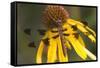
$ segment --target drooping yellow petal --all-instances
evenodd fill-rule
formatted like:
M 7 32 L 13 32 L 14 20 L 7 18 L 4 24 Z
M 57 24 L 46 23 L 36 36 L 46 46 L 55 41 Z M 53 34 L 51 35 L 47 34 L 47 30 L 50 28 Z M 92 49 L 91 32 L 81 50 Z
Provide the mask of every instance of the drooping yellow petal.
M 71 25 L 76 25 L 76 26 L 80 31 L 82 31 L 85 35 L 88 36 L 88 37 L 90 40 L 95 43 L 96 41 L 94 36 L 96 36 L 95 32 L 91 29 L 89 27 L 84 27 L 84 24 L 82 24 L 81 22 L 72 19 L 67 19 L 67 23 Z M 89 31 L 91 31 L 89 32 Z M 90 32 L 92 32 L 90 33 Z M 93 33 L 91 34 L 91 33 Z M 93 35 L 92 35 L 93 34 Z
M 92 35 L 88 35 L 88 36 L 91 40 L 91 41 L 95 43 L 96 41 L 95 37 Z
M 79 35 L 78 39 L 80 43 L 84 46 L 85 46 L 85 44 L 81 36 Z
M 65 57 L 64 54 L 61 42 L 60 38 L 57 38 L 56 41 L 57 41 L 58 53 L 58 57 L 60 62 L 68 62 L 68 58 L 67 53 L 66 53 Z
M 75 20 L 69 18 L 68 20 L 67 18 L 67 23 L 69 23 L 71 25 L 76 25 L 77 24 Z
M 73 31 L 72 27 L 66 22 L 65 23 L 63 26 L 64 29 L 68 29 L 65 31 L 64 32 L 64 33 L 69 34 L 73 33 L 74 32 L 76 31 Z
M 70 30 L 71 28 L 72 30 L 71 26 L 67 23 L 67 21 L 63 24 L 63 28 L 66 28 Z
M 85 26 L 83 23 L 72 19 L 69 19 L 66 21 L 72 25 L 74 25 L 78 24 L 82 26 Z M 94 31 L 90 28 L 87 26 L 86 25 L 86 29 L 89 31 L 96 37 L 96 35 L 95 31 Z
M 79 35 L 77 39 L 78 39 L 79 42 L 84 46 L 85 46 L 85 44 L 81 36 Z M 70 49 L 71 49 L 71 46 L 67 39 L 67 35 L 65 38 L 66 42 L 66 46 Z M 64 33 L 65 33 L 65 32 L 64 31 Z M 66 32 L 66 34 L 67 34 L 67 33 Z
M 42 63 L 42 58 L 41 60 L 42 56 L 43 50 L 45 43 L 44 45 L 43 41 L 41 41 L 38 49 L 36 59 L 36 63 Z
M 71 49 L 71 45 L 70 44 L 66 38 L 65 36 L 65 44 L 66 48 Z
M 84 47 L 83 48 L 84 50 L 87 54 L 92 60 L 96 60 L 96 56 L 89 51 L 89 50 Z
M 66 40 L 66 44 L 65 44 L 68 49 L 71 49 L 71 46 L 69 42 L 67 41 Z
M 86 28 L 92 33 L 93 33 L 93 34 L 96 38 L 96 34 L 95 31 L 94 31 L 90 28 L 87 26 Z
M 78 40 L 71 36 L 69 37 L 68 38 L 68 39 L 72 45 L 78 55 L 84 60 L 87 58 L 87 54 L 84 50 L 82 45 Z
M 57 57 L 57 52 L 56 54 L 57 48 L 57 44 L 55 40 L 51 38 L 49 42 L 48 50 L 47 59 L 47 63 L 54 63 L 56 61 Z

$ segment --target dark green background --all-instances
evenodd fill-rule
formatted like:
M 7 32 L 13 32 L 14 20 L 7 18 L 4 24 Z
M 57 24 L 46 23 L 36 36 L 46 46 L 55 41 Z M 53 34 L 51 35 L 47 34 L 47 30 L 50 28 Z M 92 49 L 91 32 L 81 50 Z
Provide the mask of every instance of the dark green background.
M 17 52 L 18 50 L 17 54 L 17 58 L 18 64 L 35 64 L 35 60 L 37 59 L 35 59 L 37 50 L 39 43 L 40 40 L 42 36 L 41 36 L 37 30 L 39 29 L 43 29 L 45 28 L 41 18 L 42 18 L 42 14 L 44 10 L 47 5 L 33 4 L 28 4 L 21 3 L 17 4 L 17 20 L 18 18 L 17 25 L 17 29 L 18 45 Z M 70 18 L 74 19 L 75 20 L 80 20 L 87 21 L 89 25 L 89 27 L 93 29 L 95 32 L 96 30 L 96 8 L 94 7 L 87 7 L 71 6 L 64 6 L 64 7 L 70 14 Z M 81 34 L 84 39 L 84 41 L 87 47 L 92 53 L 96 54 L 96 44 L 92 43 L 87 37 L 82 34 Z M 68 51 L 69 56 L 69 60 L 72 61 L 82 61 L 82 59 L 78 56 L 77 55 L 73 49 L 72 51 Z M 24 29 L 26 29 L 29 28 L 31 29 L 31 34 L 30 36 L 24 33 Z M 28 45 L 31 41 L 35 41 L 34 42 L 36 46 L 36 48 L 28 47 Z M 43 59 L 45 62 L 46 60 L 45 61 L 46 57 L 44 54 Z M 89 58 L 86 60 L 90 60 Z

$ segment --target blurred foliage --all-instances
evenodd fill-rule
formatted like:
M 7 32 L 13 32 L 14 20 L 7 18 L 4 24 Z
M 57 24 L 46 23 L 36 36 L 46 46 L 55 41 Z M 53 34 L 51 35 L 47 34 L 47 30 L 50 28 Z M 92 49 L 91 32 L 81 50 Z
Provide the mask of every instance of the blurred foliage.
M 18 21 L 17 19 L 17 28 L 18 46 L 17 50 L 18 49 L 17 55 L 18 59 L 17 57 L 18 64 L 32 64 L 34 63 L 35 65 L 35 59 L 37 50 L 39 43 L 40 40 L 42 36 L 41 36 L 37 30 L 39 29 L 43 29 L 45 28 L 42 22 L 42 14 L 46 6 L 47 5 L 41 5 L 37 4 L 39 5 L 33 4 L 23 4 L 19 3 L 17 6 L 17 15 L 18 13 L 17 17 Z M 71 18 L 76 20 L 80 20 L 87 21 L 89 25 L 89 27 L 91 27 L 95 32 L 96 30 L 96 8 L 90 7 L 86 7 L 82 6 L 84 7 L 74 6 L 64 6 L 64 7 L 69 13 Z M 93 43 L 86 37 L 81 33 L 82 36 L 85 42 L 86 46 L 92 53 L 96 54 L 96 44 Z M 68 51 L 69 56 L 69 60 L 72 61 L 84 61 L 78 56 L 77 55 L 73 49 L 72 51 Z M 29 35 L 25 34 L 24 30 L 28 28 L 29 29 L 31 29 L 31 35 Z M 29 43 L 31 42 L 34 41 L 34 46 L 35 44 L 36 48 L 32 47 L 34 48 L 28 46 Z M 43 61 L 46 61 L 46 55 L 43 56 Z M 89 58 L 86 60 L 90 60 Z

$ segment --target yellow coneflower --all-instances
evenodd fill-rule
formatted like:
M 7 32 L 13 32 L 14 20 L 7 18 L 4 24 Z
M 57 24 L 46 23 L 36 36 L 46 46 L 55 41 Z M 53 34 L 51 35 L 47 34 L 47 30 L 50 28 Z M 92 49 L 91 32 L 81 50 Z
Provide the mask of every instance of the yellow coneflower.
M 69 13 L 61 6 L 58 6 L 48 5 L 45 10 L 44 12 L 44 16 L 43 17 L 44 23 L 46 26 L 47 27 L 47 31 L 46 31 L 44 36 L 41 40 L 39 47 L 37 51 L 36 59 L 36 63 L 42 63 L 42 54 L 45 46 L 46 48 L 47 46 L 47 62 L 45 63 L 53 63 L 57 61 L 62 62 L 68 62 L 68 57 L 69 59 L 67 52 L 69 48 L 71 51 L 72 47 L 73 47 L 78 56 L 79 56 L 84 60 L 86 60 L 87 56 L 91 58 L 92 60 L 96 60 L 96 56 L 86 48 L 86 46 L 81 36 L 78 32 L 77 30 L 80 30 L 85 35 L 94 43 L 96 43 L 96 35 L 94 31 L 86 25 L 83 23 L 79 21 L 74 20 L 69 17 Z

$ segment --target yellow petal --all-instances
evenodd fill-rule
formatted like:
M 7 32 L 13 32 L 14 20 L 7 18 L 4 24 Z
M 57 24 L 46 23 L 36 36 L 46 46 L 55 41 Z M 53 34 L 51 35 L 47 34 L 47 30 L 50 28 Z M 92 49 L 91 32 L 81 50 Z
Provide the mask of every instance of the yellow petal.
M 79 34 L 78 41 L 82 44 L 80 45 L 85 46 L 85 44 L 81 36 Z M 66 47 L 70 49 L 71 49 L 71 46 L 67 39 L 67 37 L 65 37 L 66 43 Z
M 66 43 L 65 44 L 68 49 L 71 49 L 71 47 L 70 43 L 66 40 Z
M 72 25 L 76 25 L 77 24 L 75 20 L 74 22 L 74 20 L 69 18 L 68 20 L 67 18 L 67 23 L 71 24 Z
M 72 19 L 67 19 L 67 22 L 71 24 L 72 25 L 76 25 L 77 24 L 81 26 L 85 26 L 83 23 Z M 86 29 L 89 31 L 96 37 L 96 35 L 95 31 L 94 31 L 90 28 L 87 26 L 86 25 Z M 82 27 L 82 29 L 83 29 L 83 28 Z
M 71 37 L 68 37 L 69 40 L 76 52 L 84 61 L 87 57 L 87 55 L 83 48 L 82 44 L 76 39 L 75 38 L 70 36 Z
M 82 31 L 85 35 L 88 36 L 88 37 L 91 41 L 95 43 L 96 41 L 94 36 L 96 36 L 95 32 L 91 29 L 89 27 L 84 27 L 84 24 L 81 23 L 81 22 L 72 19 L 69 19 L 67 21 L 68 24 L 70 24 L 70 25 L 76 25 L 79 30 Z M 89 33 L 89 30 L 91 33 Z M 94 34 L 92 35 L 92 34 Z M 93 35 L 95 35 L 93 36 Z M 87 34 L 88 33 L 88 34 Z M 92 34 L 91 33 L 92 33 Z
M 52 63 L 56 61 L 57 57 L 56 50 L 57 52 L 57 44 L 55 40 L 51 38 L 49 42 L 50 42 L 50 46 L 49 44 L 48 48 L 47 61 L 47 63 Z
M 64 56 L 63 50 L 60 38 L 55 39 L 57 40 L 58 53 L 58 57 L 60 62 L 68 62 L 68 58 L 67 54 Z M 67 50 L 66 49 L 66 51 L 67 51 Z
M 95 37 L 92 35 L 88 35 L 88 36 L 91 40 L 91 41 L 95 43 L 96 41 Z
M 84 46 L 85 46 L 85 44 L 81 36 L 79 35 L 78 39 L 80 43 Z
M 80 31 L 84 32 L 88 32 L 83 26 L 79 25 L 77 25 L 77 27 Z
M 87 54 L 92 60 L 96 60 L 96 56 L 89 51 L 89 50 L 84 47 L 84 49 Z
M 86 28 L 92 33 L 93 33 L 93 34 L 96 38 L 96 34 L 95 31 L 94 31 L 90 28 L 87 26 Z
M 43 41 L 41 41 L 38 49 L 36 59 L 36 63 L 42 63 L 42 59 L 40 58 L 42 58 L 42 54 L 44 46 L 44 45 Z
M 72 27 L 66 22 L 65 23 L 63 26 L 64 29 L 68 29 L 67 30 L 63 32 L 66 34 L 70 33 L 68 34 L 70 34 L 76 31 L 73 31 Z

